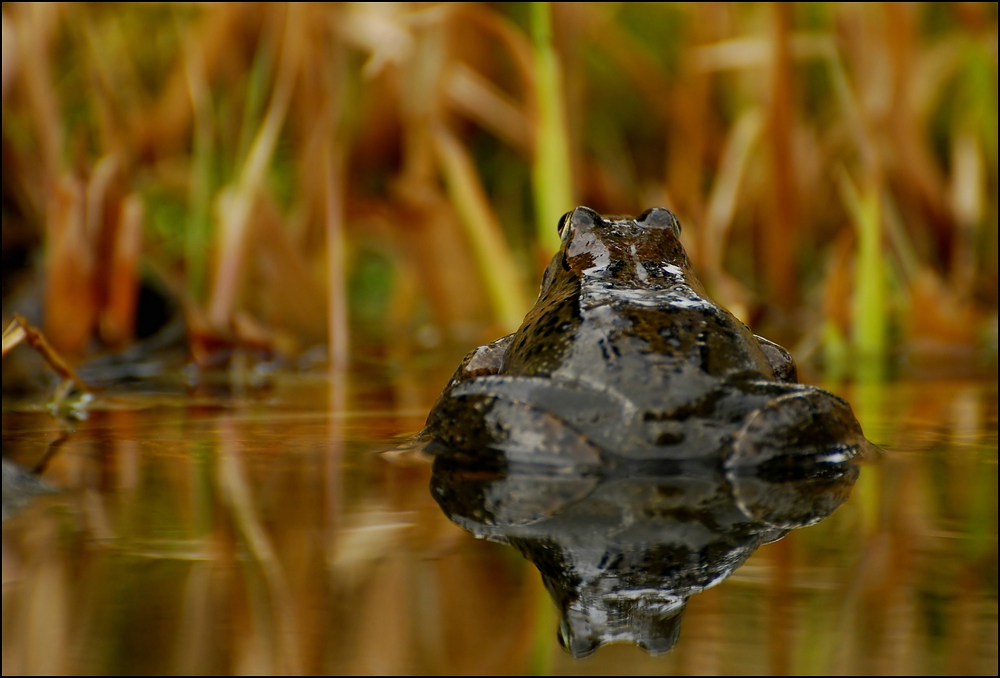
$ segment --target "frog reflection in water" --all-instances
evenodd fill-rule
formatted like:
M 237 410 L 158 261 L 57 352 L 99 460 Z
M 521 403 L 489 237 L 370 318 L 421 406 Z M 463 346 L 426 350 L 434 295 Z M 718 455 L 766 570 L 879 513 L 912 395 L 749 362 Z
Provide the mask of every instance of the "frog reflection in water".
M 425 431 L 436 459 L 434 492 L 450 518 L 478 535 L 515 544 L 538 565 L 563 614 L 563 643 L 579 656 L 610 640 L 631 640 L 659 652 L 672 647 L 679 611 L 690 592 L 721 581 L 760 544 L 828 512 L 842 500 L 857 474 L 850 461 L 872 449 L 847 402 L 821 389 L 798 384 L 793 360 L 784 348 L 755 335 L 729 312 L 708 299 L 679 241 L 680 225 L 669 210 L 654 207 L 637 218 L 603 216 L 582 206 L 560 219 L 561 246 L 545 272 L 538 300 L 516 332 L 469 353 L 429 414 Z M 794 500 L 765 498 L 775 478 L 797 478 L 821 509 L 793 492 Z M 649 573 L 670 570 L 670 578 L 652 574 L 647 586 L 630 574 L 643 569 Z M 574 593 L 556 581 L 592 582 Z M 596 534 L 617 535 L 603 551 Z M 722 544 L 696 531 L 728 535 Z M 693 582 L 687 589 L 675 577 Z M 578 557 L 570 543 L 584 549 Z M 552 520 L 559 529 L 545 531 Z

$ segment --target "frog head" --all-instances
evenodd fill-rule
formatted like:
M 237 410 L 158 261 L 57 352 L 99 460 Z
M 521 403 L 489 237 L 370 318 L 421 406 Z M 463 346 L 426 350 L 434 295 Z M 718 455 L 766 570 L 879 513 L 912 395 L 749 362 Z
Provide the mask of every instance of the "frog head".
M 665 208 L 655 207 L 647 210 L 637 217 L 621 216 L 604 217 L 591 209 L 581 206 L 562 216 L 558 223 L 561 246 L 547 269 L 543 283 L 543 295 L 548 288 L 561 281 L 600 281 L 614 286 L 635 288 L 658 287 L 675 282 L 686 282 L 694 277 L 689 261 L 680 240 L 681 227 L 675 215 Z

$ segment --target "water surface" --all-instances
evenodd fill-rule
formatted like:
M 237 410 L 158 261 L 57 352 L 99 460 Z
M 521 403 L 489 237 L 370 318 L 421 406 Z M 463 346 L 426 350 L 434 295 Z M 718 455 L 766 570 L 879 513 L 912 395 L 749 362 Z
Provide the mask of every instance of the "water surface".
M 557 615 L 536 570 L 509 547 L 475 539 L 447 519 L 430 495 L 431 463 L 400 445 L 419 427 L 447 373 L 398 374 L 367 371 L 336 385 L 315 377 L 279 376 L 238 388 L 163 387 L 160 393 L 103 393 L 86 420 L 68 427 L 30 403 L 3 402 L 3 457 L 26 469 L 37 469 L 44 485 L 3 524 L 3 673 L 730 673 L 997 673 L 997 381 L 825 386 L 850 400 L 869 437 L 887 451 L 882 461 L 864 466 L 850 498 L 825 520 L 758 549 L 729 579 L 689 599 L 676 648 L 656 658 L 629 644 L 605 646 L 588 659 L 574 660 L 556 642 Z

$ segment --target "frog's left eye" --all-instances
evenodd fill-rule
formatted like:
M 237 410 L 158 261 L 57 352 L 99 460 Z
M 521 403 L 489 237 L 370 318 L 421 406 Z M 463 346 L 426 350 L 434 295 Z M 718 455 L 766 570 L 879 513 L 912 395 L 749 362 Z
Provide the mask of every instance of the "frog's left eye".
M 562 235 L 565 226 L 571 216 L 572 212 L 567 212 L 559 219 L 557 227 L 557 231 L 559 235 Z
M 660 207 L 654 207 L 643 212 L 640 216 L 635 219 L 636 223 L 652 228 L 668 228 L 673 231 L 674 235 L 679 238 L 681 231 L 681 227 L 679 222 L 675 215 L 668 209 Z

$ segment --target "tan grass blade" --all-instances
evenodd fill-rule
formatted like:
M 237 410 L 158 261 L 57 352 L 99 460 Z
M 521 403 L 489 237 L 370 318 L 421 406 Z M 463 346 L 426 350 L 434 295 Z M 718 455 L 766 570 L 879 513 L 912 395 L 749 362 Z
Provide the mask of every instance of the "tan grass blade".
M 476 260 L 497 319 L 505 332 L 512 332 L 519 326 L 528 306 L 518 272 L 498 221 L 481 184 L 475 167 L 466 150 L 444 126 L 437 126 L 433 131 L 434 146 L 450 198 L 458 214 Z
M 293 4 L 288 7 L 279 71 L 266 115 L 255 137 L 236 184 L 226 189 L 219 197 L 220 238 L 218 259 L 215 268 L 215 277 L 208 305 L 208 319 L 217 329 L 226 327 L 233 311 L 245 264 L 249 223 L 262 182 L 273 155 L 278 138 L 286 117 L 297 72 L 300 53 L 300 7 Z

